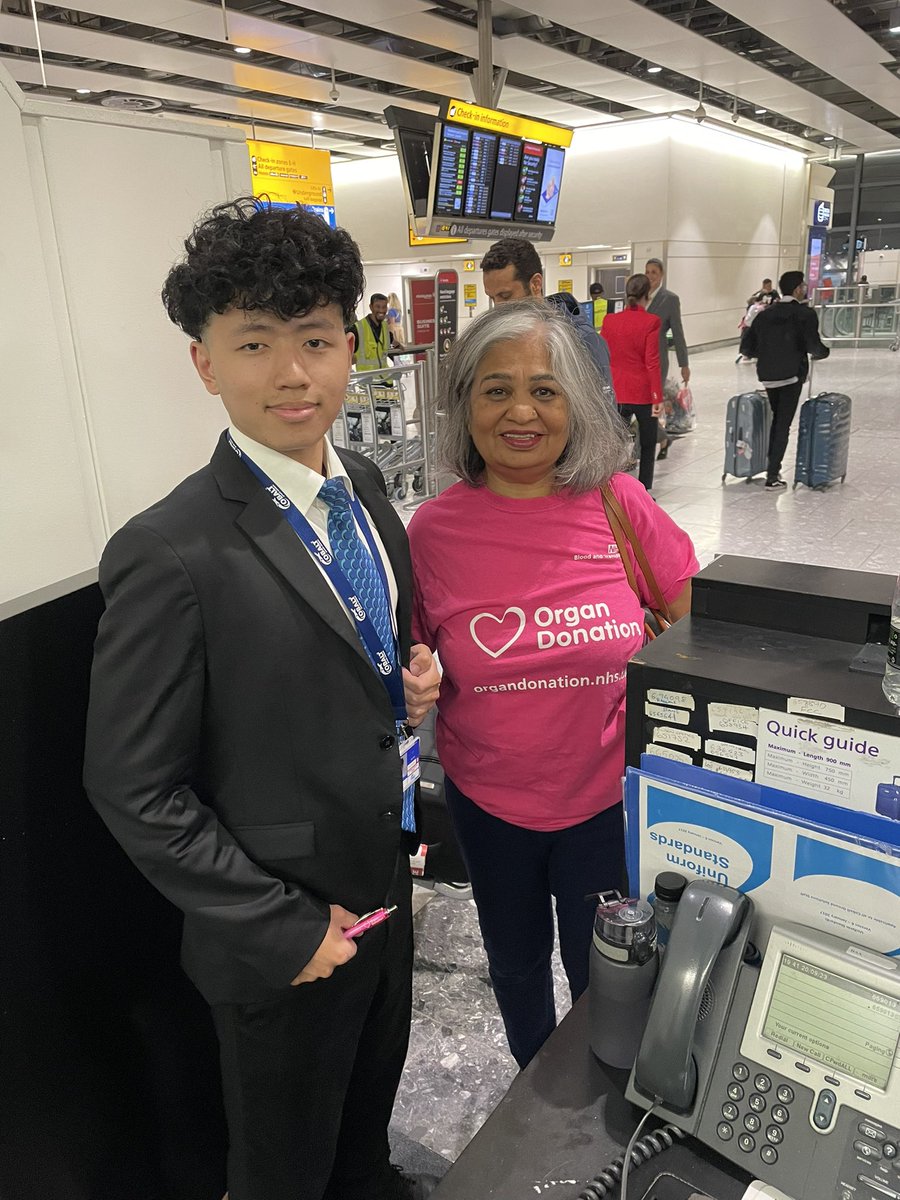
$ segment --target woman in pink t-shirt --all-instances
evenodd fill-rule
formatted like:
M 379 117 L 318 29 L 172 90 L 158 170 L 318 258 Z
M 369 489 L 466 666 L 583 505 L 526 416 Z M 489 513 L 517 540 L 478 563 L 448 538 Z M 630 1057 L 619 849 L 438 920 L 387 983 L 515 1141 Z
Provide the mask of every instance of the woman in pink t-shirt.
M 416 586 L 415 637 L 438 650 L 444 671 L 437 727 L 438 752 L 446 774 L 448 803 L 471 879 L 493 984 L 513 1055 L 524 1067 L 555 1026 L 551 961 L 555 899 L 561 954 L 574 1000 L 586 988 L 593 912 L 584 895 L 621 885 L 624 860 L 620 781 L 624 767 L 625 663 L 643 643 L 642 604 L 629 586 L 601 500 L 600 486 L 608 482 L 630 518 L 674 617 L 690 610 L 690 578 L 698 567 L 690 540 L 631 477 L 617 473 L 627 457 L 627 434 L 568 318 L 540 301 L 499 306 L 472 323 L 447 358 L 440 405 L 446 414 L 440 433 L 442 457 L 462 480 L 418 510 L 409 527 Z

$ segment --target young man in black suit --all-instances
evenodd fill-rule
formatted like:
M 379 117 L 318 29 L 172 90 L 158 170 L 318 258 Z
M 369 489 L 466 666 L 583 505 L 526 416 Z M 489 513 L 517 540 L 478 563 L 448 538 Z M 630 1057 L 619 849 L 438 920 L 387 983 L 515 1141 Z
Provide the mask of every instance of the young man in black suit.
M 773 491 L 785 490 L 788 485 L 780 474 L 791 426 L 804 384 L 809 374 L 809 358 L 825 359 L 831 351 L 820 340 L 817 313 L 806 305 L 806 283 L 802 271 L 787 271 L 779 279 L 781 297 L 758 314 L 742 336 L 740 347 L 742 356 L 757 359 L 757 373 L 760 383 L 766 390 L 773 416 L 768 448 L 766 489 Z
M 403 1176 L 389 1165 L 387 1127 L 406 1051 L 410 1019 L 411 945 L 409 842 L 415 839 L 398 747 L 436 699 L 438 675 L 428 648 L 410 645 L 411 576 L 405 529 L 386 498 L 382 476 L 371 461 L 331 446 L 326 435 L 344 400 L 353 349 L 349 326 L 364 284 L 358 250 L 349 235 L 300 210 L 271 209 L 249 198 L 219 207 L 195 228 L 162 293 L 170 318 L 191 336 L 191 358 L 207 391 L 220 396 L 230 419 L 209 464 L 115 534 L 103 555 L 99 579 L 107 605 L 97 639 L 87 736 L 85 782 L 91 799 L 117 839 L 153 884 L 184 912 L 182 957 L 186 971 L 210 1004 L 219 1039 L 229 1138 L 229 1200 L 420 1200 L 434 1182 Z M 396 913 L 355 942 L 343 934 L 360 914 L 396 904 Z

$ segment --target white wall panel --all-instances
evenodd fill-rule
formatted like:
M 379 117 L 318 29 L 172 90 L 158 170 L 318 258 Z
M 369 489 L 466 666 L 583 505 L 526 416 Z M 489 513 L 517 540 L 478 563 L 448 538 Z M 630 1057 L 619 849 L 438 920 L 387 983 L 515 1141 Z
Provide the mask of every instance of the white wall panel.
M 0 605 L 93 568 L 103 535 L 99 503 L 92 470 L 75 367 L 58 276 L 51 277 L 46 268 L 40 220 L 46 208 L 39 168 L 32 182 L 19 104 L 20 92 L 0 70 L 0 137 L 7 176 L 16 186 L 0 189 L 0 222 L 5 233 L 0 245 L 0 364 L 0 412 L 3 418 L 0 445 Z
M 184 476 L 207 461 L 217 433 L 226 422 L 219 402 L 203 390 L 188 360 L 188 339 L 170 324 L 160 302 L 160 288 L 199 212 L 227 197 L 223 143 L 154 125 L 112 124 L 105 120 L 76 121 L 48 116 L 41 119 L 41 143 L 46 167 L 56 236 L 83 390 L 93 439 L 96 468 L 111 531 L 172 488 Z M 229 157 L 229 172 L 234 183 L 240 176 L 240 159 Z M 249 168 L 245 162 L 241 187 L 249 191 Z M 85 163 L 98 164 L 100 171 L 84 170 Z M 97 190 L 98 173 L 104 180 L 103 190 Z

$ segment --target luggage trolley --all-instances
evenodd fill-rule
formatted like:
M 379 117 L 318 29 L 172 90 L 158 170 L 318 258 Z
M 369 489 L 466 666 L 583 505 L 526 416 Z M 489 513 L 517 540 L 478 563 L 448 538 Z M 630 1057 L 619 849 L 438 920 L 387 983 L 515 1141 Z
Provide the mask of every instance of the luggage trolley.
M 420 363 L 407 366 L 377 369 L 354 373 L 351 377 L 343 410 L 333 428 L 335 444 L 364 453 L 373 459 L 385 475 L 389 499 L 403 500 L 411 490 L 417 495 L 426 492 L 425 454 L 421 437 L 409 435 L 409 427 L 420 423 L 407 415 L 403 383 L 405 378 L 411 378 L 415 390 L 420 381 Z

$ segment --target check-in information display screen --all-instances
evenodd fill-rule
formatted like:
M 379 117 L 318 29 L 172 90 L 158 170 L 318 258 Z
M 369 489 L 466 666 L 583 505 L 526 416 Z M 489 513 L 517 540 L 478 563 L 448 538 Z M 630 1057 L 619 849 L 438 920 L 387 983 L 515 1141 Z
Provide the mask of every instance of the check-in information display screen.
M 900 1038 L 900 1000 L 787 954 L 782 954 L 772 995 L 763 1028 L 763 1036 L 778 1044 L 874 1087 L 884 1089 L 888 1081 Z

